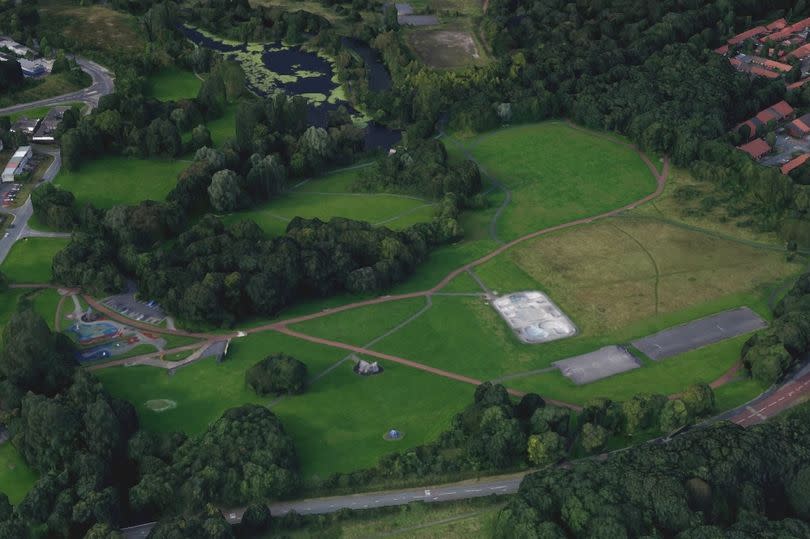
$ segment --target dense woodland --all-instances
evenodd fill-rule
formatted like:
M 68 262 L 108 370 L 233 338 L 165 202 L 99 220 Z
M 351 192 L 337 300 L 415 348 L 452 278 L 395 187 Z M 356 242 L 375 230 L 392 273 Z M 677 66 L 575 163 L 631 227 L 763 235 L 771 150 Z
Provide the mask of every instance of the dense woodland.
M 550 468 L 528 476 L 521 484 L 519 493 L 498 516 L 494 536 L 501 538 L 565 538 L 676 537 L 680 539 L 780 537 L 802 538 L 810 536 L 810 468 L 808 464 L 810 439 L 810 407 L 805 404 L 782 418 L 749 428 L 720 423 L 676 437 L 667 444 L 643 444 L 628 451 L 611 455 L 606 462 L 580 461 L 567 468 Z

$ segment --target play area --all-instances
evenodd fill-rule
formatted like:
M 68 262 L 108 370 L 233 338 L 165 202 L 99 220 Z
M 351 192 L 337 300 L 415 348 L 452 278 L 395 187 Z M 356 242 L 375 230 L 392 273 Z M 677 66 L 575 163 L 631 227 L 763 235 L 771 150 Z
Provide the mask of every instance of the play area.
M 536 291 L 526 291 L 511 294 L 501 297 L 493 301 L 493 306 L 506 321 L 521 341 L 528 344 L 545 343 L 576 335 L 577 330 L 573 323 L 544 293 Z

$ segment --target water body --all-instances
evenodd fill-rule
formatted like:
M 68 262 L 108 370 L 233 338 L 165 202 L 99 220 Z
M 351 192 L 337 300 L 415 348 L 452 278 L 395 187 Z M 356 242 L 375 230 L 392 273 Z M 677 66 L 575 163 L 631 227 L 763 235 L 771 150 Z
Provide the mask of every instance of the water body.
M 218 52 L 230 59 L 241 63 L 248 77 L 247 87 L 256 96 L 265 97 L 280 90 L 289 95 L 303 96 L 309 101 L 308 120 L 311 125 L 327 127 L 327 113 L 343 106 L 354 116 L 362 116 L 351 104 L 340 96 L 339 86 L 334 80 L 334 68 L 329 60 L 299 47 L 289 47 L 276 42 L 262 45 L 221 41 L 188 26 L 180 26 L 181 30 L 188 39 L 198 45 Z M 364 60 L 369 76 L 369 87 L 374 91 L 383 91 L 391 88 L 391 78 L 375 51 L 361 41 L 345 39 L 344 44 L 352 49 Z M 387 149 L 401 140 L 401 132 L 369 121 L 365 135 L 365 149 Z

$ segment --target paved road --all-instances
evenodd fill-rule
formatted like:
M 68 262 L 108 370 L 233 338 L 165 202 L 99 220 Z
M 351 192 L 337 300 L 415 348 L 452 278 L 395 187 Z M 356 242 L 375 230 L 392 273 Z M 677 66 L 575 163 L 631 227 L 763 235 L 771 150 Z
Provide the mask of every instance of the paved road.
M 272 515 L 281 516 L 293 510 L 300 514 L 322 514 L 335 512 L 344 509 L 367 509 L 402 505 L 417 501 L 433 503 L 497 495 L 515 494 L 524 476 L 530 472 L 521 473 L 505 476 L 490 477 L 479 480 L 471 480 L 438 486 L 428 486 L 394 491 L 374 492 L 343 496 L 316 498 L 306 500 L 274 503 L 269 506 Z M 156 523 L 152 522 L 122 530 L 126 539 L 145 539 Z M 239 524 L 244 508 L 231 510 L 225 510 L 224 515 L 231 524 Z
M 719 417 L 722 419 L 727 419 L 745 427 L 762 422 L 779 413 L 803 402 L 810 398 L 810 363 L 805 359 L 806 365 L 796 372 L 785 382 L 761 395 L 754 400 L 741 407 Z
M 0 265 L 4 261 L 14 243 L 20 239 L 27 237 L 56 236 L 63 236 L 63 234 L 55 233 L 44 233 L 35 231 L 31 231 L 28 227 L 28 221 L 33 213 L 33 209 L 30 196 L 23 205 L 14 209 L 4 211 L 13 216 L 12 227 L 7 229 L 8 236 L 0 238 Z M 61 165 L 61 156 L 59 150 L 54 147 L 41 147 L 37 146 L 36 151 L 49 154 L 54 158 L 52 163 L 43 176 L 42 181 L 47 182 L 52 181 L 59 172 Z
M 0 115 L 6 115 L 34 108 L 79 102 L 85 103 L 91 109 L 96 107 L 101 96 L 112 93 L 114 89 L 114 78 L 111 72 L 99 64 L 80 57 L 74 57 L 83 70 L 91 76 L 92 80 L 91 86 L 78 91 L 32 102 L 16 105 L 0 109 Z

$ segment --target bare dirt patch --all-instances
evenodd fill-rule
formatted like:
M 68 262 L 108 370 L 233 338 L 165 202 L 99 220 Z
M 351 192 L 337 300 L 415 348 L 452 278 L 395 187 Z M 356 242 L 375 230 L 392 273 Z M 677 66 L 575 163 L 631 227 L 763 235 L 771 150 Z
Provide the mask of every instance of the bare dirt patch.
M 481 55 L 473 37 L 469 32 L 463 31 L 441 30 L 420 30 L 412 32 L 408 35 L 408 41 L 422 62 L 433 68 L 458 68 L 480 63 Z

